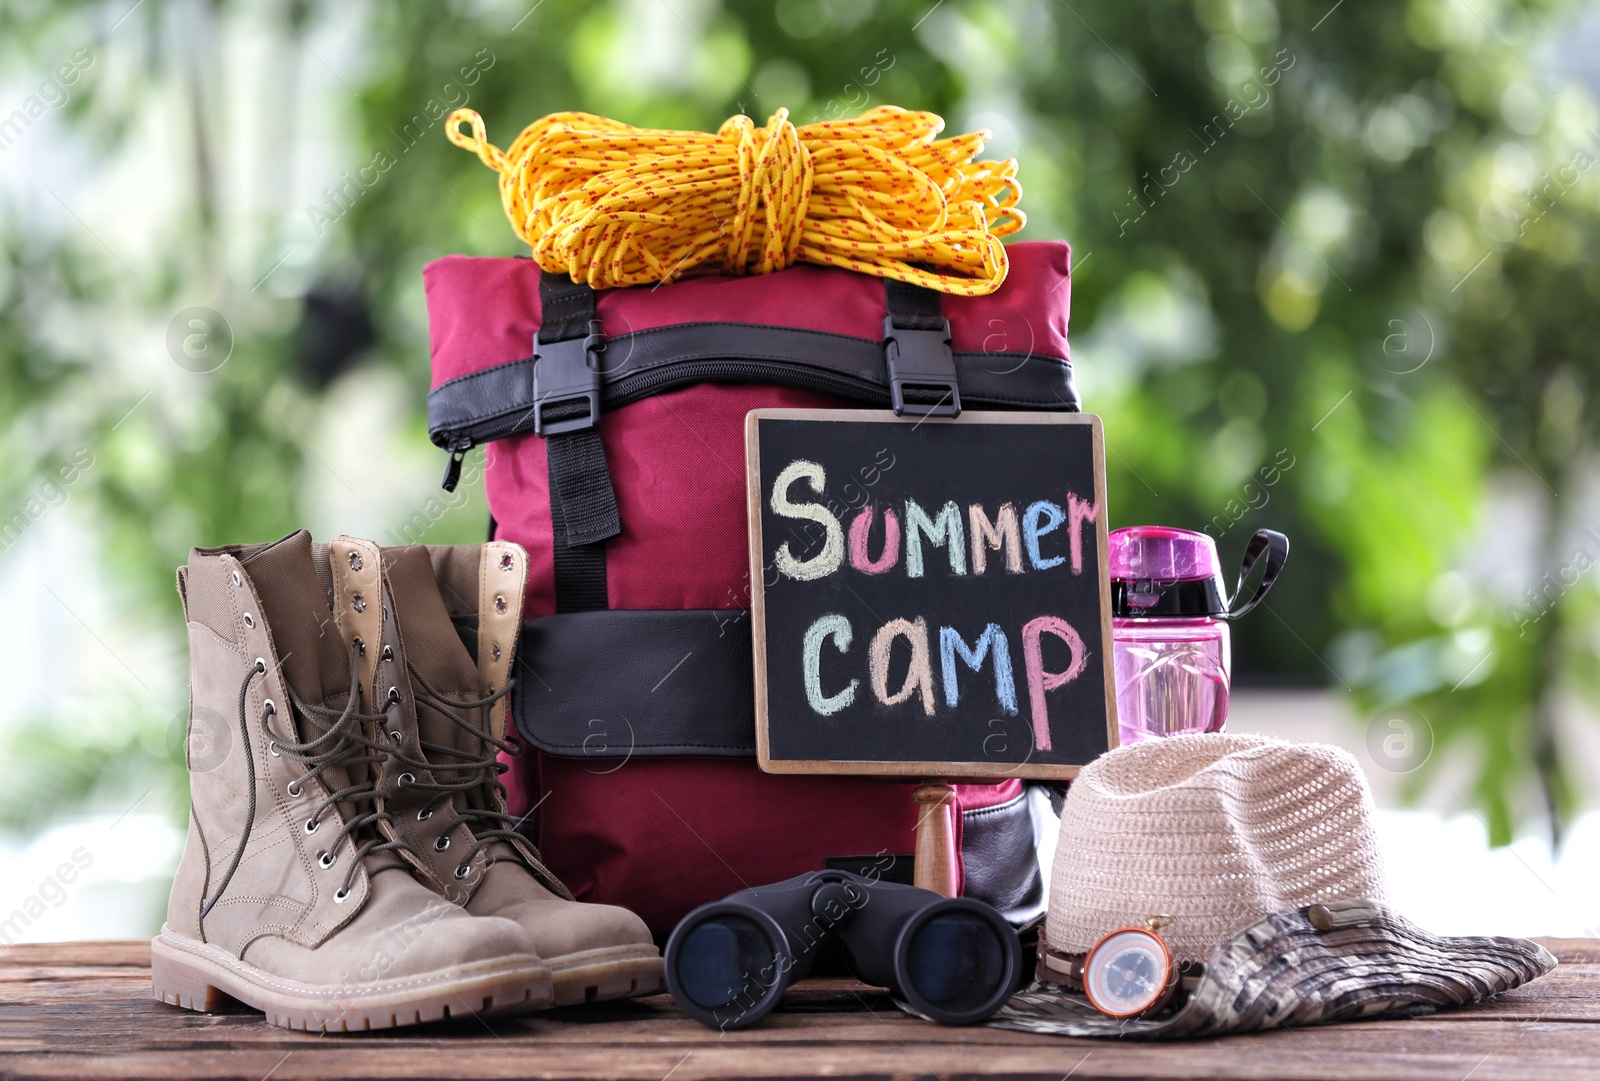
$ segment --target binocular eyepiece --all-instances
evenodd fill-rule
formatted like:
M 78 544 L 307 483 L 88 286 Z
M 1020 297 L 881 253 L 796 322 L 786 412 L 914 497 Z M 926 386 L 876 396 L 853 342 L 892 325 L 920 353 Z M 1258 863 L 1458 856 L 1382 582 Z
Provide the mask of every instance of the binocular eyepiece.
M 944 1024 L 972 1024 L 988 1019 L 1017 988 L 1022 964 L 1021 947 L 1012 926 L 989 905 L 967 898 L 952 899 L 911 886 L 874 880 L 843 871 L 822 871 L 743 891 L 693 910 L 674 930 L 665 949 L 667 986 L 682 1010 L 703 1023 L 724 1030 L 748 1027 L 772 1010 L 790 985 L 808 973 L 823 943 L 833 937 L 843 944 L 852 971 L 863 983 L 885 987 L 921 1015 Z

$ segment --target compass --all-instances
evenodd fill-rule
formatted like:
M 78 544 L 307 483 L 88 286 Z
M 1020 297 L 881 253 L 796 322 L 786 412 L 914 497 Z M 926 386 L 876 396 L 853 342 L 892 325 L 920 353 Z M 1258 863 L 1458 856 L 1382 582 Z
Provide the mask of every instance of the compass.
M 1150 916 L 1145 927 L 1130 927 L 1111 932 L 1099 941 L 1087 954 L 1083 963 L 1083 990 L 1091 1005 L 1107 1016 L 1118 1019 L 1144 1016 L 1158 1011 L 1170 1001 L 1177 988 L 1179 973 L 1168 948 L 1157 932 L 1172 920 L 1170 916 Z

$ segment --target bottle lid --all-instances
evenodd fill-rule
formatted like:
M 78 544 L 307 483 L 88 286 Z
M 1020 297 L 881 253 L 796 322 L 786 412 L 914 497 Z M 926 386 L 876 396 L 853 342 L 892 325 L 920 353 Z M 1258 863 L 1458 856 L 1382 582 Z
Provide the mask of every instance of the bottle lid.
M 1112 580 L 1113 615 L 1119 617 L 1203 617 L 1226 615 L 1227 604 L 1214 541 L 1206 534 L 1176 528 L 1156 526 L 1135 526 L 1114 530 L 1108 535 L 1110 576 Z
M 1287 561 L 1288 538 L 1272 530 L 1260 530 L 1249 540 L 1235 595 L 1230 603 L 1213 539 L 1205 534 L 1171 527 L 1137 526 L 1113 530 L 1108 534 L 1109 565 L 1112 593 L 1112 615 L 1119 618 L 1236 618 L 1258 605 Z M 1251 568 L 1265 554 L 1265 571 L 1256 592 L 1243 605 L 1238 603 Z

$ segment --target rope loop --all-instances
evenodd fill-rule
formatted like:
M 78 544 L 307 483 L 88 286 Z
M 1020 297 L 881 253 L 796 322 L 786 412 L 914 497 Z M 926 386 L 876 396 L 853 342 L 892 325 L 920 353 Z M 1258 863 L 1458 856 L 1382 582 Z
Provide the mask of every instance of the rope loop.
M 489 142 L 483 119 L 472 109 L 457 109 L 446 121 L 446 136 L 499 174 L 502 204 L 513 227 L 544 271 L 566 274 L 597 289 L 669 281 L 708 263 L 728 274 L 766 274 L 802 261 L 851 269 L 960 295 L 986 295 L 1001 285 L 1009 268 L 1002 240 L 1025 225 L 1016 161 L 975 160 L 992 135 L 984 130 L 938 140 L 944 121 L 935 114 L 882 105 L 852 119 L 795 126 L 781 108 L 761 127 L 745 115 L 728 118 L 716 133 L 641 129 L 595 115 L 572 112 L 551 114 L 526 127 L 505 152 Z

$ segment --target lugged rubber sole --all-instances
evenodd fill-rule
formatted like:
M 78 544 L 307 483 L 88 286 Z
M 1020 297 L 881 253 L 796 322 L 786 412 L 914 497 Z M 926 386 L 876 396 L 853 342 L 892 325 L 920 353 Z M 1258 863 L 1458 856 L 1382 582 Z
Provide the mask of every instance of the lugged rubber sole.
M 270 1023 L 284 1028 L 318 1032 L 348 1032 L 397 1027 L 477 1014 L 502 1014 L 535 1011 L 553 1004 L 553 982 L 550 968 L 532 957 L 511 957 L 463 965 L 434 975 L 371 982 L 358 988 L 311 985 L 275 976 L 205 944 L 161 934 L 151 944 L 152 998 L 198 1012 L 213 1012 L 233 999 L 262 1012 Z
M 655 994 L 665 990 L 663 962 L 658 950 L 650 944 L 636 944 L 595 949 L 546 959 L 554 978 L 554 1006 L 563 1006 Z

